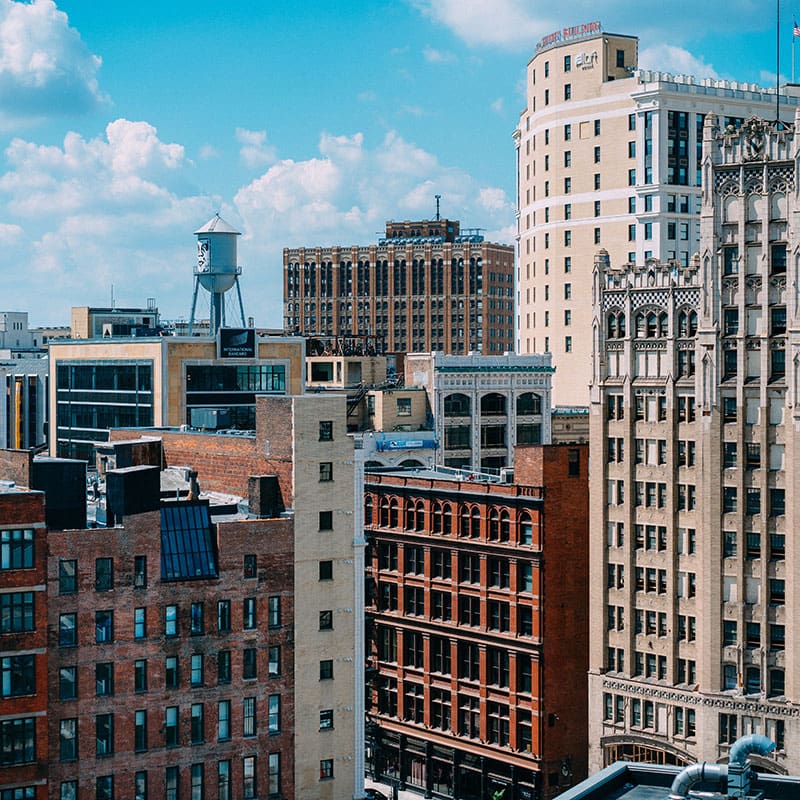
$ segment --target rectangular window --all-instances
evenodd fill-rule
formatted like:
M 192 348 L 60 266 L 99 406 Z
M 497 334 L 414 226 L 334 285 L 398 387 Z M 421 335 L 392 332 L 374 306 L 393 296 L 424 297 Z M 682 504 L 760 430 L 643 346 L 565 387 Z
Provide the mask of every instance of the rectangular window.
M 77 698 L 77 666 L 60 667 L 59 674 L 59 700 L 69 700 Z M 6 683 L 5 676 L 3 676 L 3 686 L 5 687 Z M 25 693 L 28 694 L 33 693 L 33 691 Z
M 329 482 L 333 480 L 333 462 L 320 462 L 319 467 L 319 482 Z
M 165 710 L 165 724 L 164 728 L 165 734 L 165 747 L 176 747 L 179 743 L 179 708 L 176 706 L 168 706 Z
M 333 759 L 324 759 L 320 761 L 320 781 L 333 779 L 334 775 L 334 764 Z
M 334 728 L 334 724 L 333 709 L 320 710 L 319 717 L 319 730 L 330 730 Z
M 134 608 L 134 639 L 142 639 L 146 638 L 146 607 Z
M 249 756 L 242 759 L 243 765 L 243 800 L 254 800 L 257 796 L 256 765 L 256 756 Z
M 257 648 L 245 648 L 243 651 L 243 679 L 253 679 L 257 678 Z
M 102 714 L 96 716 L 95 720 L 96 736 L 96 754 L 98 757 L 112 755 L 114 752 L 114 718 L 113 714 Z
M 134 800 L 147 800 L 148 796 L 147 789 L 147 771 L 136 771 L 134 778 Z
M 114 693 L 114 662 L 101 662 L 95 664 L 95 672 L 96 696 L 112 696 Z
M 134 588 L 145 588 L 147 584 L 147 560 L 145 555 L 138 555 L 134 557 L 134 569 L 133 582 Z
M 147 750 L 147 710 L 135 710 L 134 742 L 134 748 L 136 752 L 141 752 Z
M 204 632 L 204 607 L 202 602 L 195 602 L 191 604 L 190 615 L 190 635 L 202 635 Z
M 170 766 L 165 768 L 165 800 L 178 800 L 179 784 L 179 770 L 177 766 Z
M 256 701 L 255 697 L 246 697 L 242 699 L 242 736 L 256 736 Z
M 95 590 L 99 592 L 109 591 L 114 588 L 113 558 L 97 558 L 96 563 Z
M 190 744 L 198 744 L 204 742 L 204 707 L 203 703 L 195 703 L 191 705 Z
M 167 657 L 165 660 L 165 687 L 169 689 L 177 688 L 179 684 L 179 680 L 178 657 Z
M 32 569 L 34 565 L 34 529 L 13 529 L 0 531 L 0 570 Z
M 280 596 L 270 596 L 268 599 L 268 624 L 269 628 L 276 628 L 281 626 L 281 613 Z
M 247 630 L 256 628 L 256 597 L 244 598 L 243 603 L 243 628 Z
M 280 753 L 275 752 L 268 755 L 268 792 L 270 796 L 276 795 L 280 795 L 281 789 Z
M 333 441 L 333 421 L 329 420 L 321 420 L 319 423 L 319 441 Z
M 329 560 L 319 561 L 319 581 L 328 581 L 333 579 L 333 562 Z
M 328 680 L 333 679 L 333 659 L 320 660 L 320 680 Z
M 143 659 L 134 661 L 134 689 L 136 693 L 146 692 L 148 687 L 147 678 L 147 661 Z
M 191 800 L 203 800 L 204 794 L 204 763 L 193 763 L 190 768 L 191 790 Z
M 280 676 L 281 672 L 280 661 L 281 663 L 280 652 L 281 649 L 279 645 L 274 645 L 268 647 L 268 677 L 272 678 Z
M 243 575 L 245 579 L 253 579 L 257 578 L 257 559 L 255 554 L 246 554 L 243 558 Z
M 77 741 L 77 719 L 61 719 L 59 729 L 60 761 L 68 761 L 77 759 L 78 752 Z M 5 763 L 4 757 L 2 762 Z
M 35 630 L 34 593 L 26 590 L 26 592 L 13 592 L 0 594 L 0 634 L 24 632 Z M 74 614 L 70 615 L 62 615 L 62 617 L 72 616 L 74 632 Z
M 170 637 L 178 636 L 178 611 L 176 605 L 167 605 L 164 610 L 165 632 L 165 636 Z
M 218 684 L 226 684 L 231 682 L 231 654 L 229 650 L 222 650 L 217 653 L 217 676 Z
M 319 612 L 319 630 L 329 630 L 333 629 L 333 614 L 332 610 L 324 610 Z
M 226 740 L 230 739 L 230 700 L 223 700 L 218 702 L 218 740 Z
M 230 600 L 218 600 L 218 622 L 217 627 L 219 632 L 229 632 L 231 629 L 231 605 Z
M 202 686 L 204 682 L 204 665 L 203 654 L 197 653 L 191 654 L 191 675 L 190 680 L 192 686 Z
M 329 531 L 333 530 L 333 512 L 329 510 L 324 511 L 319 511 L 319 531 Z
M 230 760 L 223 760 L 218 762 L 218 800 L 231 800 L 230 781 Z
M 114 776 L 112 775 L 97 777 L 95 783 L 95 794 L 96 800 L 113 800 L 114 796 Z
M 109 643 L 114 641 L 113 611 L 109 610 L 105 611 L 99 611 L 95 612 L 95 623 L 96 643 Z
M 280 695 L 273 694 L 269 696 L 268 707 L 268 732 L 271 734 L 275 734 L 279 733 L 281 728 L 280 721 L 281 704 L 280 699 Z
M 59 563 L 59 594 L 71 594 L 77 592 L 77 560 L 61 560 Z

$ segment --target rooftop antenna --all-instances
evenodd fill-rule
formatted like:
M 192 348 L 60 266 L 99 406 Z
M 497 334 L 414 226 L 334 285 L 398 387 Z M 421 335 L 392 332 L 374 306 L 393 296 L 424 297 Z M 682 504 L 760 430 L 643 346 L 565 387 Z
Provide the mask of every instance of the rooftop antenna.
M 776 122 L 780 123 L 780 0 L 776 0 Z
M 441 197 L 440 193 L 435 195 L 436 203 L 436 215 L 435 220 L 438 221 L 440 220 L 440 201 Z

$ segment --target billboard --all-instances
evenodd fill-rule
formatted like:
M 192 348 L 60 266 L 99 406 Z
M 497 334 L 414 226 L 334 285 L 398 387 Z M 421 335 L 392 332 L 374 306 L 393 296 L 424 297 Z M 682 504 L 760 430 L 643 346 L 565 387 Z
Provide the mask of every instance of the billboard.
M 254 328 L 220 328 L 219 332 L 218 349 L 219 358 L 256 358 L 256 333 Z

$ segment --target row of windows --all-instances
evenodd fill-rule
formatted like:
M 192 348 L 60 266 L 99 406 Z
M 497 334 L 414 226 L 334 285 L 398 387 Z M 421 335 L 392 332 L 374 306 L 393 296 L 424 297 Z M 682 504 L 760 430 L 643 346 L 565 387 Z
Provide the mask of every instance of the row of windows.
M 94 728 L 95 755 L 99 758 L 115 754 L 115 714 L 108 713 L 95 715 Z M 80 758 L 78 718 L 63 718 L 59 724 L 59 751 L 61 761 L 71 761 Z M 156 746 L 177 747 L 187 742 L 181 740 L 180 708 L 176 706 L 166 706 L 158 724 L 159 733 L 164 733 Z M 201 744 L 206 742 L 206 703 L 192 703 L 190 709 L 189 744 Z M 153 745 L 148 730 L 148 710 L 134 710 L 134 751 L 143 752 Z M 243 697 L 242 702 L 242 736 L 247 737 L 256 736 L 258 732 L 257 697 Z M 216 702 L 216 727 L 215 736 L 218 741 L 225 741 L 231 738 L 231 699 Z M 272 694 L 267 697 L 267 732 L 271 735 L 279 734 L 281 730 L 281 695 Z
M 667 420 L 667 398 L 663 395 L 642 395 L 636 394 L 633 399 L 634 403 L 634 416 L 636 421 L 659 422 Z M 682 395 L 677 398 L 677 421 L 682 422 L 694 422 L 696 418 L 696 406 L 694 396 Z M 608 394 L 607 399 L 607 420 L 623 420 L 625 416 L 625 399 L 622 395 Z M 736 399 L 732 397 L 734 412 Z
M 460 509 L 458 534 L 463 537 L 481 538 L 481 519 L 488 519 L 487 537 L 491 541 L 509 542 L 511 538 L 511 514 L 506 510 L 489 509 L 488 518 L 482 518 L 479 506 L 462 505 Z M 430 513 L 431 533 L 449 535 L 453 533 L 453 508 L 452 504 L 435 501 L 432 505 Z M 425 520 L 425 506 L 422 501 L 406 501 L 404 519 L 406 530 L 426 531 Z M 397 500 L 383 497 L 380 501 L 378 524 L 382 527 L 399 528 L 400 516 L 400 506 Z M 519 543 L 529 545 L 533 543 L 533 520 L 527 512 L 523 512 L 518 521 Z M 372 525 L 374 516 L 374 498 L 368 495 L 365 500 L 365 524 Z M 381 568 L 394 569 L 398 567 L 387 566 Z M 382 543 L 382 548 L 389 543 Z
M 458 594 L 456 598 L 458 624 L 466 626 L 501 632 L 511 632 L 511 603 L 504 601 L 491 599 L 484 603 L 480 595 Z M 426 613 L 426 590 L 422 587 L 405 586 L 403 593 L 403 615 L 423 617 L 427 615 L 432 619 L 439 621 L 451 621 L 453 617 L 453 596 L 451 592 L 433 591 L 429 593 L 429 608 Z M 378 610 L 391 612 L 399 610 L 397 584 L 386 582 L 379 585 Z M 515 632 L 521 636 L 533 636 L 533 608 L 527 605 L 515 604 L 516 620 Z
M 70 647 L 78 645 L 77 612 L 69 612 L 60 615 L 58 631 L 59 643 L 60 647 Z M 114 642 L 114 610 L 95 611 L 95 643 Z M 166 605 L 163 610 L 163 635 L 167 637 L 177 637 L 180 631 L 179 624 L 179 607 L 175 605 Z M 190 605 L 189 633 L 194 636 L 203 635 L 205 631 L 205 603 L 195 602 Z M 243 598 L 242 605 L 242 629 L 254 631 L 257 627 L 257 597 Z M 281 597 L 270 595 L 267 599 L 267 624 L 270 629 L 281 627 Z M 227 632 L 231 630 L 231 600 L 220 600 L 217 604 L 217 632 Z M 143 607 L 134 608 L 133 639 L 143 639 L 147 637 L 147 609 Z M 320 574 L 322 580 L 323 568 L 321 563 Z M 31 602 L 31 626 L 32 624 L 32 600 Z M 333 562 L 322 562 L 329 565 Z
M 622 695 L 613 695 L 609 693 L 603 693 L 603 721 L 613 724 L 623 724 L 627 721 L 631 727 L 656 731 L 657 725 L 656 704 L 652 701 L 643 700 L 636 698 L 628 698 Z M 696 713 L 694 709 L 675 706 L 670 709 L 672 713 L 673 734 L 680 737 L 694 738 L 696 734 Z
M 468 395 L 457 393 L 448 395 L 444 399 L 444 417 L 471 416 L 471 400 Z M 482 396 L 480 400 L 480 411 L 482 416 L 501 416 L 507 414 L 507 397 L 498 393 L 490 393 Z M 542 399 L 538 394 L 527 392 L 519 395 L 516 400 L 516 415 L 538 415 L 542 413 Z
M 257 756 L 246 756 L 241 759 L 241 794 L 232 789 L 232 760 L 217 761 L 217 800 L 231 800 L 235 796 L 248 800 L 254 800 L 258 797 Z M 178 800 L 182 784 L 181 769 L 177 766 L 168 766 L 164 769 L 163 790 L 155 790 L 152 796 L 163 797 L 167 800 Z M 205 763 L 192 763 L 189 768 L 190 800 L 203 800 L 207 787 Z M 279 796 L 281 791 L 281 770 L 280 753 L 270 753 L 266 755 L 268 792 L 270 796 Z M 115 775 L 98 776 L 94 782 L 95 800 L 113 800 L 115 796 Z M 136 771 L 133 778 L 134 800 L 147 800 L 150 793 L 150 774 L 146 771 Z M 78 800 L 78 781 L 73 780 L 60 783 L 60 800 Z M 10 798 L 7 800 L 28 800 L 36 794 Z

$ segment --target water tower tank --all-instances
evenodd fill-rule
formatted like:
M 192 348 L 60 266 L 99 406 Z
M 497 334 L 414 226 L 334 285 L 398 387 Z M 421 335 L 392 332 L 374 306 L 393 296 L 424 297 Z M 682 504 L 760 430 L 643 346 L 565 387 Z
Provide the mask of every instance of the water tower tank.
M 240 234 L 217 214 L 208 222 L 194 233 L 197 237 L 197 262 L 195 273 L 202 287 L 213 295 L 227 292 L 234 284 L 241 271 L 237 263 L 237 238 Z

